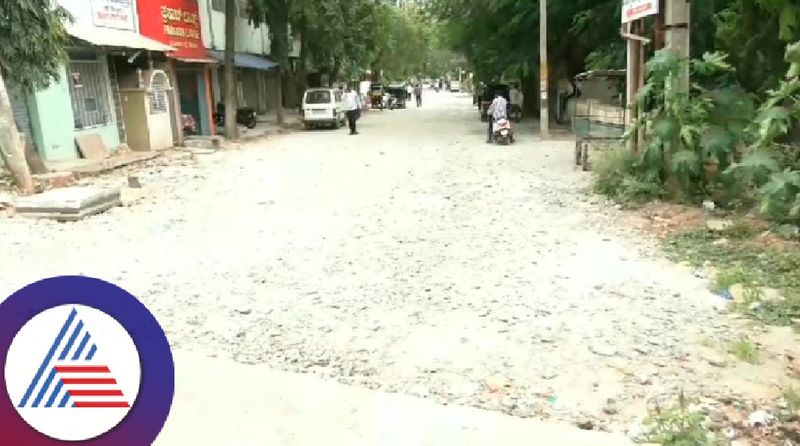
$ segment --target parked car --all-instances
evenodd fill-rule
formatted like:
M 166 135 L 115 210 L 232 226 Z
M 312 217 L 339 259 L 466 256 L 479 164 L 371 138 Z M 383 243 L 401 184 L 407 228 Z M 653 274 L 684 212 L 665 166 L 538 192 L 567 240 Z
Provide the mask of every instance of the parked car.
M 304 94 L 302 102 L 302 119 L 306 128 L 309 129 L 316 126 L 327 126 L 335 128 L 339 128 L 346 123 L 346 107 L 344 101 L 344 95 L 340 90 L 327 88 L 316 88 L 307 90 Z
M 449 82 L 449 90 L 452 92 L 460 92 L 461 90 L 461 83 L 458 81 L 453 80 Z

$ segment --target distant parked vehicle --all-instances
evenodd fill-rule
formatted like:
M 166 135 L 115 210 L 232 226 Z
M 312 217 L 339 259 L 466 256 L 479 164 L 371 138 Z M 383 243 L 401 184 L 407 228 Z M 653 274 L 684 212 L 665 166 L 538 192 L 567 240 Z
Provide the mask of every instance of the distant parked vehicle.
M 370 102 L 372 109 L 377 109 L 384 110 L 385 106 L 384 100 L 385 90 L 383 85 L 379 83 L 373 83 L 370 88 Z
M 346 108 L 343 95 L 341 91 L 337 89 L 323 88 L 308 89 L 304 94 L 302 104 L 302 120 L 307 130 L 316 126 L 329 126 L 337 129 L 344 125 L 346 121 Z
M 392 99 L 394 99 L 394 102 L 389 104 L 391 109 L 398 108 L 406 108 L 406 102 L 407 94 L 405 86 L 401 84 L 392 84 L 386 89 Z
M 237 109 L 236 116 L 237 123 L 251 129 L 256 128 L 257 120 L 255 109 L 251 107 L 243 107 Z M 221 101 L 217 105 L 217 112 L 215 118 L 216 122 L 219 127 L 224 127 L 225 123 L 225 106 Z
M 454 81 L 450 81 L 449 90 L 452 92 L 460 92 L 461 90 L 461 83 L 458 81 L 452 80 Z

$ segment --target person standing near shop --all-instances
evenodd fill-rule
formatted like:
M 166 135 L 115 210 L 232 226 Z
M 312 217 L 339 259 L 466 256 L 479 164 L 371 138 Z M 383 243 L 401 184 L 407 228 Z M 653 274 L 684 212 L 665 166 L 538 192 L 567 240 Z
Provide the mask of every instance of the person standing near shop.
M 346 113 L 350 131 L 350 135 L 357 135 L 356 123 L 360 115 L 361 106 L 360 105 L 360 101 L 357 93 L 348 84 L 345 96 L 345 100 L 347 109 Z
M 522 110 L 523 106 L 524 96 L 517 84 L 513 84 L 510 93 L 510 98 L 511 112 L 512 116 L 518 116 L 520 120 L 522 116 Z

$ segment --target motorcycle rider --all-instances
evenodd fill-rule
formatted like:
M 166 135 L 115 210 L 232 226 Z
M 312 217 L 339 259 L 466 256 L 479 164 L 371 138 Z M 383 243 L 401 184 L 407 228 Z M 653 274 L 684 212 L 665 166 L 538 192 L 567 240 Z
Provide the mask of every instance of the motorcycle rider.
M 486 113 L 490 116 L 487 137 L 487 143 L 492 143 L 494 140 L 494 123 L 500 119 L 507 119 L 508 102 L 499 91 L 495 93 L 495 97 L 488 109 Z

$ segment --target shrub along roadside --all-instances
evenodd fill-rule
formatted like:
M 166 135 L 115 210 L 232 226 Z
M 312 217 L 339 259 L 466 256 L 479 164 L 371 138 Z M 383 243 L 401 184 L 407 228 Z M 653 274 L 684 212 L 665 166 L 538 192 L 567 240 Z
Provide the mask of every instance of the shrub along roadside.
M 753 98 L 736 85 L 732 68 L 721 53 L 706 54 L 703 59 L 691 61 L 692 85 L 688 93 L 681 92 L 671 84 L 681 71 L 681 62 L 668 50 L 661 50 L 647 63 L 647 83 L 635 101 L 643 112 L 632 130 L 645 133 L 647 142 L 640 154 L 631 154 L 622 149 L 609 152 L 595 164 L 594 190 L 624 203 L 639 203 L 662 198 L 685 203 L 696 203 L 711 198 L 718 206 L 730 208 L 760 204 L 761 213 L 774 221 L 800 223 L 800 157 L 798 149 L 787 144 L 788 135 L 800 116 L 800 42 L 787 46 L 786 59 L 790 66 L 785 78 L 769 95 L 760 107 L 755 107 Z

